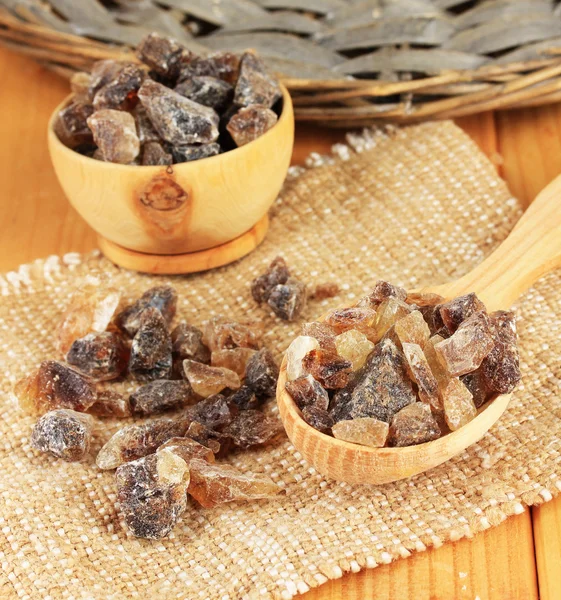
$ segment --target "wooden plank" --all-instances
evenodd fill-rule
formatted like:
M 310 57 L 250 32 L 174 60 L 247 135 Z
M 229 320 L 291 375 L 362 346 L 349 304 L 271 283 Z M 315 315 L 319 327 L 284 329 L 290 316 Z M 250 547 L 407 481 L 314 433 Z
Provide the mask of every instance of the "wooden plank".
M 2 201 L 0 211 L 0 230 L 2 234 L 2 251 L 0 255 L 0 271 L 5 271 L 35 258 L 72 251 L 87 251 L 95 247 L 95 234 L 69 205 L 57 181 L 49 159 L 46 141 L 46 125 L 51 112 L 68 93 L 68 83 L 61 78 L 47 71 L 33 61 L 2 49 L 0 55 L 0 78 L 3 83 L 3 92 L 0 96 L 1 131 L 0 136 L 0 180 L 2 184 Z
M 503 173 L 514 196 L 520 199 L 526 206 L 548 182 L 561 172 L 561 105 L 557 104 L 541 107 L 501 112 L 496 114 L 500 154 L 503 159 Z
M 534 540 L 539 586 L 540 600 L 561 600 L 561 571 L 560 567 L 561 553 L 561 496 L 556 499 L 532 510 L 534 531 Z
M 299 600 L 364 600 L 368 599 L 385 600 L 447 600 L 452 598 L 490 600 L 520 599 L 529 600 L 538 598 L 534 560 L 531 519 L 528 511 L 522 515 L 511 518 L 501 525 L 469 539 L 462 540 L 453 544 L 446 544 L 440 548 L 417 554 L 389 565 L 384 565 L 370 571 L 347 575 L 338 580 L 331 581 L 299 597 Z

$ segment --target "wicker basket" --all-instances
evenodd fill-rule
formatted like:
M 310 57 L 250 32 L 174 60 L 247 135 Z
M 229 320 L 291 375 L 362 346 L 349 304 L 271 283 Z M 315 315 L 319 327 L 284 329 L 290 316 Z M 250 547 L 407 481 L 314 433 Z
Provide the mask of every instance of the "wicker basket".
M 93 0 L 0 0 L 0 41 L 8 47 L 28 55 L 68 77 L 74 70 L 87 70 L 95 60 L 108 57 L 133 58 L 132 47 L 151 29 L 176 38 L 193 51 L 242 50 L 251 46 L 260 53 L 292 92 L 297 118 L 302 121 L 318 121 L 334 126 L 356 126 L 378 122 L 406 122 L 455 117 L 492 109 L 539 105 L 561 100 L 561 5 L 549 0 L 487 0 L 483 2 L 452 0 L 116 0 L 109 2 Z

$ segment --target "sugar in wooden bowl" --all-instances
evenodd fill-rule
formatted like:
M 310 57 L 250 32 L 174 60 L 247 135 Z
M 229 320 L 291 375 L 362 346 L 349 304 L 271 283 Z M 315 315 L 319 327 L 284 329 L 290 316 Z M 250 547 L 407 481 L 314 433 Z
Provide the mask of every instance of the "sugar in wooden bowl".
M 267 212 L 279 193 L 290 163 L 294 137 L 294 116 L 289 93 L 263 66 L 259 58 L 249 51 L 239 55 L 220 53 L 204 57 L 196 56 L 172 40 L 151 33 L 138 47 L 138 57 L 145 63 L 98 61 L 90 72 L 73 76 L 73 94 L 54 111 L 48 130 L 49 148 L 56 174 L 70 202 L 99 235 L 99 246 L 110 259 L 124 267 L 156 273 L 182 273 L 202 270 L 226 264 L 248 253 L 261 242 L 268 228 Z

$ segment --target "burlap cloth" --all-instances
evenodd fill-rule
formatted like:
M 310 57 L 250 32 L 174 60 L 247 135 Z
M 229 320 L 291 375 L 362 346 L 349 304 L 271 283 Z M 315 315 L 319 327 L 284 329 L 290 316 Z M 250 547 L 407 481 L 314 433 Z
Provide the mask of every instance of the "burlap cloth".
M 112 473 L 98 471 L 92 458 L 84 464 L 66 464 L 30 450 L 29 437 L 33 422 L 8 401 L 8 392 L 14 381 L 42 359 L 53 355 L 53 326 L 77 281 L 88 273 L 106 272 L 130 299 L 154 283 L 173 282 L 180 294 L 179 315 L 196 324 L 214 314 L 264 319 L 268 328 L 265 341 L 280 354 L 300 326 L 277 321 L 253 303 L 248 283 L 280 252 L 301 278 L 316 282 L 338 280 L 344 289 L 341 297 L 309 305 L 304 318 L 312 319 L 328 308 L 366 292 L 378 277 L 409 287 L 448 280 L 467 272 L 503 240 L 522 212 L 489 162 L 464 133 L 450 122 L 350 137 L 348 146 L 337 146 L 332 157 L 311 156 L 307 169 L 294 169 L 272 211 L 271 229 L 265 242 L 255 253 L 225 268 L 189 277 L 160 278 L 119 270 L 97 254 L 84 257 L 74 255 L 38 261 L 0 279 L 0 357 L 2 418 L 0 424 L 0 597 L 5 598 L 187 598 L 192 599 L 287 598 L 348 572 L 372 567 L 481 531 L 550 498 L 561 489 L 561 401 L 558 393 L 561 377 L 561 298 L 559 273 L 544 278 L 518 305 L 523 381 L 501 421 L 477 444 L 443 466 L 409 480 L 382 486 L 353 486 L 326 480 L 304 461 L 287 440 L 271 449 L 244 453 L 231 459 L 239 468 L 266 473 L 287 491 L 277 500 L 225 506 L 207 511 L 191 506 L 167 540 L 149 541 L 130 538 L 119 516 Z M 115 421 L 98 421 L 94 453 L 116 428 Z

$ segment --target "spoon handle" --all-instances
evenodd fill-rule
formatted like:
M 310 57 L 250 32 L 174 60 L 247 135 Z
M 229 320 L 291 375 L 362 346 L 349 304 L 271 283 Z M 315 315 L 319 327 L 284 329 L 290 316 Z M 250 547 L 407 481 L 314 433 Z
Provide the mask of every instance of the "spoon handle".
M 561 174 L 543 189 L 528 208 L 509 235 L 496 250 L 468 274 L 453 282 L 439 286 L 431 287 L 430 291 L 438 293 L 448 299 L 474 291 L 486 305 L 489 311 L 508 308 L 541 276 L 561 266 Z

